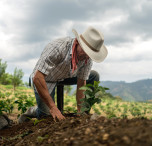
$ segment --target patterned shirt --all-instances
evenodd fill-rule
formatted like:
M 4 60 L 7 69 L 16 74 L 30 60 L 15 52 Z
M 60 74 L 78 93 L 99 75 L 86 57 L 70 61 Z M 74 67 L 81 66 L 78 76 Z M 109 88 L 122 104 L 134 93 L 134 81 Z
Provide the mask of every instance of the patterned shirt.
M 76 77 L 83 80 L 87 80 L 89 76 L 93 62 L 92 61 L 89 57 L 89 59 L 87 62 L 87 64 L 85 64 L 85 61 L 79 61 L 77 65 L 77 69 L 72 73 L 71 63 L 72 57 L 72 47 L 74 40 L 74 38 L 66 37 L 67 38 L 63 38 L 57 39 L 49 43 L 44 49 L 35 67 L 31 76 L 33 78 L 37 70 L 38 70 L 44 74 L 46 75 L 45 79 L 50 95 L 58 81 L 62 81 L 66 78 L 69 78 Z

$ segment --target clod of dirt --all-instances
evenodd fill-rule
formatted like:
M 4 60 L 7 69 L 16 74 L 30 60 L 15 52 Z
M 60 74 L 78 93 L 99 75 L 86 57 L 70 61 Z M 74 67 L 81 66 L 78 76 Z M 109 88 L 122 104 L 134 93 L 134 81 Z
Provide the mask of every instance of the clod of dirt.
M 127 136 L 123 136 L 122 139 L 126 144 L 130 144 L 131 142 L 130 138 Z
M 106 133 L 104 134 L 102 139 L 105 141 L 106 140 L 108 140 L 109 136 L 110 135 Z
M 87 135 L 91 133 L 91 129 L 90 128 L 86 128 L 85 133 Z

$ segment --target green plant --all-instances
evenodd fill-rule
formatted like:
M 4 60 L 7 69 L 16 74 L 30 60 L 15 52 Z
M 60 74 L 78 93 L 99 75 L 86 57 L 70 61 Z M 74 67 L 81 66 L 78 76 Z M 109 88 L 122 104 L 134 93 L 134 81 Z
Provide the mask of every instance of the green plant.
M 12 113 L 12 111 L 14 107 L 14 99 L 13 98 L 9 98 L 9 96 L 12 94 L 9 92 L 4 93 L 0 92 L 0 115 L 2 115 L 2 112 L 11 113 Z
M 121 112 L 121 108 L 118 108 L 117 111 L 120 112 Z
M 100 106 L 99 104 L 100 110 L 104 111 L 105 110 L 104 106 L 100 104 Z
M 0 115 L 2 115 L 3 110 L 4 112 L 5 102 L 4 101 L 0 100 Z
M 5 99 L 4 101 L 5 96 L 1 91 L 0 93 L 0 115 L 2 115 L 3 110 L 4 112 L 5 104 Z
M 10 140 L 15 140 L 20 139 L 32 133 L 34 131 L 29 130 L 25 132 L 17 135 L 13 137 L 9 137 L 7 138 L 8 142 Z
M 67 105 L 69 104 L 70 100 L 69 98 L 66 98 L 64 104 Z
M 95 103 L 99 104 L 101 102 L 101 98 L 106 94 L 105 90 L 109 90 L 110 89 L 100 86 L 99 85 L 100 81 L 94 81 L 94 82 L 93 86 L 92 84 L 88 84 L 78 89 L 81 90 L 86 90 L 83 92 L 85 96 L 85 98 L 81 99 L 81 102 L 83 103 L 80 104 L 81 108 L 81 113 L 88 112 L 86 113 L 90 113 L 90 111 L 92 107 Z M 99 94 L 100 91 L 102 94 L 102 96 L 100 95 Z
M 41 122 L 42 121 L 46 120 L 44 119 L 40 119 L 42 120 L 35 119 L 34 122 L 34 126 Z
M 44 137 L 40 136 L 37 137 L 37 142 L 41 143 L 41 142 L 49 137 L 50 136 L 46 134 Z
M 70 106 L 66 106 L 65 109 L 65 111 L 74 112 L 74 114 L 76 109 L 75 108 Z
M 94 105 L 92 108 L 93 108 L 94 112 L 98 114 L 99 116 L 101 113 L 98 108 L 97 109 Z
M 120 116 L 124 119 L 128 117 L 129 116 L 125 113 L 124 113 Z
M 137 107 L 135 107 L 131 109 L 131 113 L 134 117 L 139 116 L 137 117 L 141 116 L 142 113 L 141 112 L 139 108 Z
M 17 99 L 16 101 L 15 99 L 15 102 L 18 106 L 18 110 L 21 111 L 21 114 L 25 112 L 26 112 L 27 108 L 30 107 L 34 105 L 34 101 L 32 96 L 28 95 L 25 94 L 21 92 L 22 93 L 15 93 L 15 95 Z M 17 115 L 20 116 L 20 114 Z
M 33 121 L 34 127 L 36 125 L 42 121 L 47 120 L 45 119 L 38 120 L 38 119 L 33 120 L 32 118 L 28 117 L 27 118 L 32 121 Z
M 147 111 L 147 108 L 145 107 L 142 109 L 144 110 L 143 114 L 145 115 Z
M 110 118 L 117 117 L 115 113 L 115 109 L 116 110 L 114 107 L 110 107 L 105 109 L 107 110 L 105 112 L 108 118 Z

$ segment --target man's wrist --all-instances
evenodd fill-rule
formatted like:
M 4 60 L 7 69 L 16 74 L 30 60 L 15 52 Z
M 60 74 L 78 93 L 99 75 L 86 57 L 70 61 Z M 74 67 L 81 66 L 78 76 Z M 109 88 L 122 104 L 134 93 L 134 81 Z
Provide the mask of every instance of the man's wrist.
M 53 103 L 50 104 L 50 109 L 52 109 L 56 107 L 57 106 Z

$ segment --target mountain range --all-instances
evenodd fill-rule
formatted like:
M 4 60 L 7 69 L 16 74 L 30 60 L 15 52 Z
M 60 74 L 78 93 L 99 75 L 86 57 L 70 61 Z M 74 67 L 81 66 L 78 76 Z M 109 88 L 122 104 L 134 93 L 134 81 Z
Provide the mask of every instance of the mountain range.
M 108 87 L 110 89 L 106 92 L 112 93 L 111 94 L 116 97 L 117 96 L 121 98 L 126 101 L 147 101 L 151 100 L 152 102 L 152 79 L 142 79 L 144 80 L 139 80 L 135 82 L 129 83 L 128 83 L 124 81 L 100 81 L 100 86 Z M 76 88 L 76 85 L 75 85 L 71 87 L 73 88 L 72 89 L 71 94 L 75 92 Z
M 118 96 L 122 98 L 123 100 L 130 101 L 145 101 L 152 100 L 152 79 L 143 79 L 145 80 L 140 80 L 135 82 L 129 83 L 127 83 L 123 81 L 101 81 L 100 84 L 102 86 L 107 87 L 111 90 L 107 91 L 112 94 L 114 96 Z

